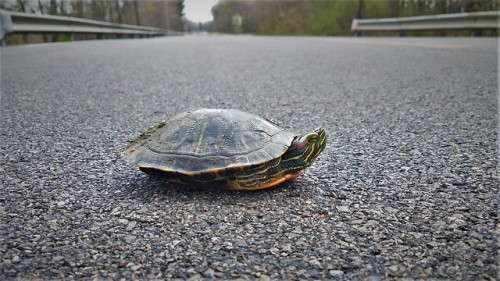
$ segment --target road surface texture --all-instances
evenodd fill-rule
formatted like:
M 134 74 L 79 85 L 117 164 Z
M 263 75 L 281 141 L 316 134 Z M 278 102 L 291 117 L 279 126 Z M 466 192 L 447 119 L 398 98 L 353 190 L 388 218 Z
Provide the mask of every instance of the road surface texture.
M 252 279 L 263 280 L 364 279 L 373 280 L 402 278 L 486 280 L 498 279 L 498 131 L 498 66 L 497 39 L 461 38 L 451 39 L 405 38 L 289 38 L 238 36 L 190 36 L 154 39 L 96 41 L 10 47 L 1 50 L 0 199 L 0 279 L 109 279 Z M 158 121 L 184 111 L 202 108 L 237 108 L 263 116 L 294 132 L 304 133 L 322 125 L 330 133 L 326 150 L 302 177 L 272 189 L 255 192 L 235 192 L 176 185 L 148 177 L 120 159 L 120 153 L 134 137 Z

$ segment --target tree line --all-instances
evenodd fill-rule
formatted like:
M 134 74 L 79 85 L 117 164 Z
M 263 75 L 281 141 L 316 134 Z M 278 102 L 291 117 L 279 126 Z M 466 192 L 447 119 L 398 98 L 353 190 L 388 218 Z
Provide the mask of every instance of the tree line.
M 219 0 L 218 4 L 212 8 L 214 20 L 211 26 L 212 31 L 226 33 L 244 33 L 274 35 L 351 35 L 350 29 L 353 18 L 382 18 L 416 16 L 453 13 L 483 11 L 496 11 L 498 7 L 498 0 L 349 0 L 307 0 L 287 1 L 249 0 L 244 1 L 230 0 Z
M 68 16 L 117 23 L 156 27 L 168 30 L 179 31 L 183 31 L 184 0 L 167 0 L 163 1 L 147 0 L 0 0 L 0 9 L 28 13 Z

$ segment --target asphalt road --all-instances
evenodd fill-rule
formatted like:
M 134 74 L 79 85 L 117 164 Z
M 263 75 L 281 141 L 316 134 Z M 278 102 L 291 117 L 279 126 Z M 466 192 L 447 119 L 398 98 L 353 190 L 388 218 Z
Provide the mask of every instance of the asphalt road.
M 118 40 L 7 47 L 1 49 L 0 170 L 0 279 L 131 279 L 135 278 L 182 279 L 353 279 L 420 278 L 480 280 L 498 278 L 498 121 L 498 44 L 496 38 L 429 39 L 425 38 L 287 38 L 240 36 L 191 36 L 136 40 Z M 201 108 L 236 108 L 263 116 L 298 134 L 323 125 L 329 133 L 328 147 L 302 177 L 272 189 L 256 192 L 234 192 L 182 186 L 151 179 L 118 157 L 129 141 L 150 126 L 179 112 Z

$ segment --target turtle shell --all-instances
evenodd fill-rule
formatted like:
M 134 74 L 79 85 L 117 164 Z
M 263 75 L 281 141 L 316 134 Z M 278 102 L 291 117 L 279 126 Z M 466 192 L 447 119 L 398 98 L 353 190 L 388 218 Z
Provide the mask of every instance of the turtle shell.
M 177 172 L 187 174 L 214 172 L 223 169 L 236 167 L 243 169 L 248 166 L 266 163 L 281 156 L 289 147 L 296 135 L 287 132 L 273 123 L 267 120 L 252 114 L 232 109 L 202 109 L 195 111 L 182 113 L 162 122 L 148 130 L 136 139 L 125 151 L 123 155 L 127 161 L 142 168 L 151 169 L 167 172 Z

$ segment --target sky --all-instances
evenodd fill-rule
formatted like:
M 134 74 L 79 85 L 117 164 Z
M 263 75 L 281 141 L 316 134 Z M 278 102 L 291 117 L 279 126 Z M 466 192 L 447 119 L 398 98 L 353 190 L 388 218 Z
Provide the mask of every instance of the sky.
M 212 7 L 219 1 L 217 0 L 185 0 L 185 6 L 184 11 L 187 18 L 192 21 L 199 22 L 204 22 L 213 20 L 211 12 Z

